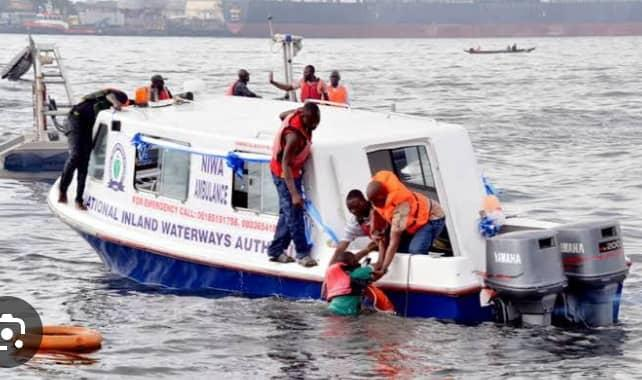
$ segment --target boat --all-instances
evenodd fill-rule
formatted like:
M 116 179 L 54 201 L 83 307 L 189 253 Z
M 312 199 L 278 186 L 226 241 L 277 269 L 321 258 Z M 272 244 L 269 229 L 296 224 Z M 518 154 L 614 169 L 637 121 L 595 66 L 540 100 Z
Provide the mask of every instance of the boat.
M 522 49 L 509 49 L 487 50 L 479 50 L 471 48 L 467 49 L 464 49 L 465 52 L 471 54 L 497 54 L 520 53 L 529 53 L 535 50 L 535 46 L 530 48 Z
M 295 263 L 281 264 L 269 261 L 266 252 L 278 219 L 278 200 L 269 169 L 272 141 L 280 126 L 279 113 L 293 108 L 292 102 L 224 96 L 206 96 L 191 103 L 100 112 L 95 125 L 95 149 L 91 157 L 85 200 L 88 211 L 81 211 L 72 204 L 58 203 L 58 188 L 55 184 L 47 197 L 51 212 L 80 234 L 100 257 L 109 271 L 149 286 L 200 292 L 211 290 L 251 296 L 275 296 L 293 299 L 320 299 L 324 275 L 336 243 L 336 232 L 342 230 L 349 213 L 343 206 L 345 195 L 352 189 L 365 189 L 373 173 L 383 169 L 393 170 L 408 187 L 438 201 L 445 210 L 448 245 L 427 255 L 396 254 L 387 274 L 375 284 L 390 298 L 399 316 L 433 318 L 467 324 L 496 320 L 544 325 L 556 319 L 593 326 L 610 325 L 617 322 L 622 283 L 628 272 L 618 223 L 612 220 L 566 225 L 516 218 L 507 219 L 500 234 L 488 239 L 481 234 L 479 211 L 487 194 L 468 133 L 463 127 L 419 117 L 330 106 L 320 102 L 321 122 L 314 134 L 313 155 L 306 165 L 304 179 L 309 238 L 313 245 L 312 255 L 320 265 L 307 269 Z M 369 125 L 365 130 L 354 125 Z
M 590 0 L 573 1 L 569 0 L 548 1 L 532 0 L 496 0 L 446 1 L 429 0 L 407 1 L 377 0 L 350 1 L 296 0 L 222 0 L 226 26 L 231 34 L 244 37 L 262 37 L 268 34 L 267 18 L 272 15 L 276 33 L 285 31 L 310 37 L 329 37 L 418 38 L 422 37 L 439 38 L 582 36 L 605 36 L 642 35 L 642 0 L 614 0 L 610 1 Z
M 32 65 L 33 61 L 32 49 L 31 46 L 27 46 L 18 53 L 0 72 L 0 79 L 6 79 L 11 81 L 15 81 L 19 80 L 22 76 L 28 72 Z
M 19 81 L 33 67 L 33 82 L 32 92 L 34 115 L 34 129 L 30 132 L 26 132 L 0 143 L 0 178 L 35 179 L 54 180 L 60 173 L 68 156 L 68 148 L 62 125 L 56 116 L 64 117 L 73 103 L 73 95 L 66 77 L 60 52 L 55 45 L 35 43 L 30 35 L 28 46 L 21 50 L 3 70 L 1 78 L 13 81 Z M 51 90 L 56 87 L 63 87 L 67 100 L 67 104 L 59 104 L 53 99 Z

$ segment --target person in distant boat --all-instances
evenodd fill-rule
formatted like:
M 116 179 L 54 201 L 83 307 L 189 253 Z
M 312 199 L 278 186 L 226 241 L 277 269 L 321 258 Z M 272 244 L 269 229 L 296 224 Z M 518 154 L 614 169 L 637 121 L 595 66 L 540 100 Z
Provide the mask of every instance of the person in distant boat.
M 372 206 L 366 199 L 363 193 L 359 190 L 353 188 L 348 194 L 346 198 L 346 205 L 351 215 L 345 227 L 343 236 L 341 240 L 338 244 L 335 250 L 334 256 L 331 262 L 342 253 L 346 251 L 351 243 L 358 238 L 363 237 L 369 237 L 371 229 L 371 220 Z M 370 244 L 356 254 L 358 261 L 363 257 L 369 253 L 376 250 L 378 246 L 377 242 L 371 241 Z
M 252 97 L 259 98 L 261 97 L 255 94 L 255 93 L 248 89 L 247 85 L 250 80 L 250 73 L 244 69 L 240 69 L 238 73 L 238 79 L 234 83 L 230 85 L 226 92 L 226 95 L 233 96 L 248 97 Z
M 339 71 L 333 70 L 330 76 L 330 84 L 327 88 L 327 95 L 329 101 L 335 103 L 349 105 L 349 98 L 347 88 L 343 85 L 339 83 L 341 77 Z
M 283 120 L 281 129 L 277 134 L 274 141 L 272 158 L 270 166 L 279 199 L 279 216 L 274 237 L 268 249 L 268 254 L 272 262 L 287 263 L 295 261 L 285 253 L 292 240 L 296 250 L 298 264 L 307 267 L 317 266 L 316 262 L 310 255 L 311 247 L 308 243 L 305 232 L 303 191 L 302 182 L 303 168 L 310 155 L 310 150 L 312 142 L 312 134 L 320 122 L 320 109 L 315 103 L 305 103 L 302 107 L 294 110 L 284 112 L 279 116 Z
M 291 84 L 285 84 L 274 81 L 272 71 L 269 75 L 269 80 L 271 84 L 280 89 L 286 91 L 293 91 L 300 88 L 300 101 L 304 103 L 307 99 L 328 100 L 328 96 L 326 86 L 322 80 L 315 76 L 315 68 L 311 65 L 307 65 L 304 69 L 303 77 L 299 82 L 295 82 Z
M 151 102 L 155 102 L 172 99 L 173 98 L 172 94 L 169 89 L 165 85 L 165 78 L 158 74 L 151 76 L 151 82 L 149 95 L 149 99 Z
M 434 240 L 443 230 L 445 222 L 445 215 L 439 203 L 426 197 L 422 194 L 408 189 L 393 172 L 384 170 L 376 173 L 367 187 L 367 197 L 376 212 L 373 216 L 372 224 L 377 226 L 378 220 L 382 220 L 390 226 L 387 239 L 379 239 L 379 257 L 375 265 L 376 279 L 385 274 L 397 251 L 406 252 L 412 254 L 428 254 Z
M 515 44 L 512 45 L 512 50 L 513 52 L 517 51 L 517 45 Z
M 92 146 L 93 126 L 100 111 L 112 108 L 119 110 L 129 102 L 126 93 L 113 89 L 105 89 L 88 95 L 82 98 L 81 102 L 72 107 L 67 118 L 68 129 L 67 136 L 69 147 L 69 156 L 64 166 L 60 181 L 58 202 L 67 204 L 67 190 L 73 178 L 73 173 L 77 169 L 77 184 L 75 202 L 77 209 L 86 210 L 83 200 L 83 196 Z

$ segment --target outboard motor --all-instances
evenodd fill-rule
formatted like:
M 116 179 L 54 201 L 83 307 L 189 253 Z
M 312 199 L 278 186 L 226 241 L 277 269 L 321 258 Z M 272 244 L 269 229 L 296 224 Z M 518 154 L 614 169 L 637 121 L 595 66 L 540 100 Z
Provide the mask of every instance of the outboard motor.
M 612 221 L 596 221 L 566 225 L 556 228 L 565 271 L 569 284 L 568 288 L 564 293 L 562 308 L 556 308 L 555 319 L 577 324 L 582 324 L 588 327 L 607 326 L 617 322 L 619 310 L 619 302 L 622 290 L 622 284 L 628 273 L 628 268 L 624 254 L 619 223 Z
M 487 274 L 486 285 L 495 291 L 496 295 L 494 301 L 498 315 L 498 320 L 505 323 L 521 321 L 526 324 L 537 325 L 549 325 L 551 321 L 551 316 L 557 296 L 566 286 L 567 282 L 563 272 L 562 262 L 555 231 L 549 230 L 534 230 L 503 234 L 487 240 Z

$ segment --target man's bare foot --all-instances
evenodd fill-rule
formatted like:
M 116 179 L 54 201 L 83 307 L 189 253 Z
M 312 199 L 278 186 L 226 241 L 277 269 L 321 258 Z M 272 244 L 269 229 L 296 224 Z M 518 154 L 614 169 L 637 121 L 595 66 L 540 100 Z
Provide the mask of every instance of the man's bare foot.
M 82 211 L 86 211 L 87 209 L 87 208 L 82 201 L 76 201 L 75 204 L 77 209 L 81 210 Z
M 67 196 L 66 194 L 61 192 L 59 195 L 58 202 L 61 203 L 66 204 L 68 201 Z

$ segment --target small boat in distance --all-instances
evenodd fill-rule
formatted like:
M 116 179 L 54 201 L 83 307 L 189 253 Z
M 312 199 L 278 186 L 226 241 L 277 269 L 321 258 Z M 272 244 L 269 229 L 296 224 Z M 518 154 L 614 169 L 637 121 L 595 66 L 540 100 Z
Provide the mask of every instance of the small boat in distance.
M 529 48 L 521 49 L 513 48 L 509 48 L 497 50 L 482 50 L 478 48 L 477 49 L 473 48 L 465 49 L 464 51 L 470 54 L 492 54 L 515 53 L 529 53 L 535 50 L 536 48 L 537 47 L 533 47 Z

